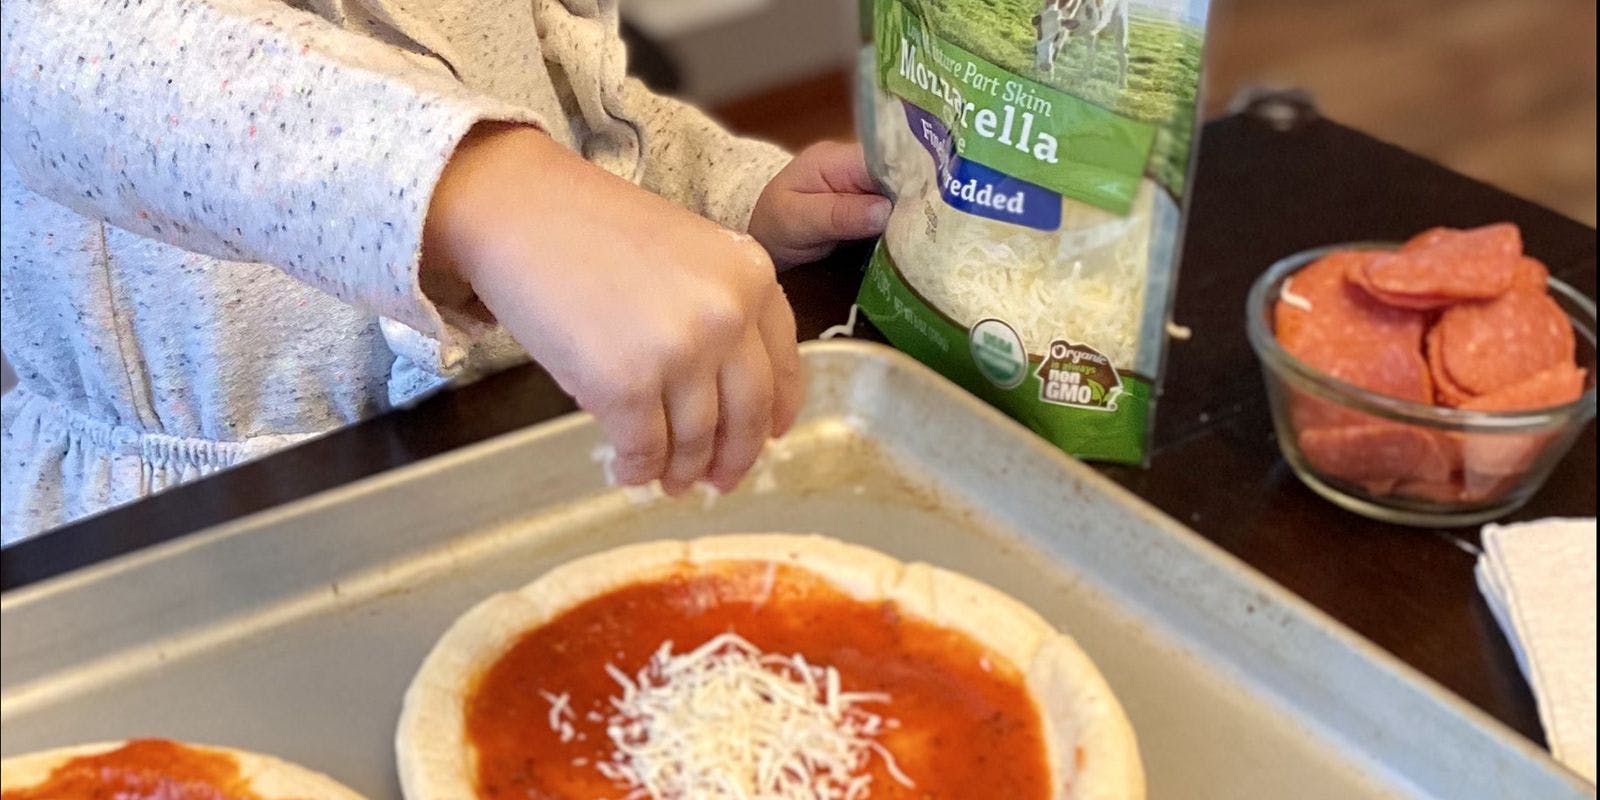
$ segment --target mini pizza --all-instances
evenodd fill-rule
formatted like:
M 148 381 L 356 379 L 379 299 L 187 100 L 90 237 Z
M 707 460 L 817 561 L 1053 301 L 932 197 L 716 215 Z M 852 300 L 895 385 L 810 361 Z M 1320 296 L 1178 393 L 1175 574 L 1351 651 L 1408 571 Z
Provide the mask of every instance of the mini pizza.
M 224 748 L 186 744 L 157 738 L 77 746 L 9 758 L 0 763 L 0 797 L 4 800 L 220 800 L 362 800 L 361 796 L 326 776 L 269 756 Z
M 408 800 L 492 800 L 500 798 L 611 798 L 633 800 L 791 800 L 885 798 L 1137 800 L 1144 797 L 1144 778 L 1132 728 L 1107 683 L 1079 647 L 1030 609 L 987 585 L 925 564 L 904 564 L 878 552 L 817 536 L 769 534 L 654 542 L 616 549 L 562 565 L 520 590 L 492 596 L 457 620 L 427 657 L 406 693 L 396 741 L 401 786 Z

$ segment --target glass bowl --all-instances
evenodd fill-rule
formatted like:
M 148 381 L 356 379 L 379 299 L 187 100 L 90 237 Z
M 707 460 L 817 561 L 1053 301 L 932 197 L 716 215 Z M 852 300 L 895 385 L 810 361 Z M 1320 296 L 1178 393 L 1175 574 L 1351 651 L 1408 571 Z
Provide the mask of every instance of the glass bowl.
M 1596 304 L 1554 277 L 1549 280 L 1549 294 L 1569 316 L 1576 335 L 1577 364 L 1587 369 L 1585 392 L 1574 402 L 1550 408 L 1515 412 L 1484 412 L 1421 404 L 1375 393 L 1324 374 L 1286 352 L 1273 333 L 1273 308 L 1284 280 L 1302 267 L 1333 251 L 1353 249 L 1395 249 L 1394 243 L 1357 242 L 1304 251 L 1274 263 L 1251 287 L 1246 307 L 1248 338 L 1261 363 L 1280 450 L 1295 474 L 1312 490 L 1343 508 L 1376 519 L 1413 526 L 1448 527 L 1475 525 L 1504 516 L 1524 504 L 1542 485 L 1596 411 Z M 1414 477 L 1401 479 L 1366 472 L 1383 463 L 1415 463 Z M 1331 437 L 1342 437 L 1343 449 L 1328 447 Z

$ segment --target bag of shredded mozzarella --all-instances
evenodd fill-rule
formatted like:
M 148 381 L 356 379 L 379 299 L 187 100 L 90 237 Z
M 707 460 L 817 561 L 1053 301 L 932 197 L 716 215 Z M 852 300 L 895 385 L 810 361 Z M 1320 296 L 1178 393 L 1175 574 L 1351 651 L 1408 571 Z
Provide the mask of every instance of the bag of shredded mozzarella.
M 858 124 L 871 171 L 896 206 L 867 270 L 857 303 L 870 320 L 895 344 L 1077 456 L 1126 463 L 1144 463 L 1165 345 L 1189 168 L 1197 132 L 1195 108 L 1208 0 L 861 0 L 865 46 L 859 70 Z

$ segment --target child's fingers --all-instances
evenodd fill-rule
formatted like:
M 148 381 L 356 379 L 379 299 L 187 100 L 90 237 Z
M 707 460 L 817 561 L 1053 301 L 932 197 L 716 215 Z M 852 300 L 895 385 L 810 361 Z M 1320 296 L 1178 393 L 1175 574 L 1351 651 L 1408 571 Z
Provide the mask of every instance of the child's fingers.
M 661 476 L 666 466 L 669 449 L 668 427 L 664 410 L 657 397 L 649 397 L 639 402 L 619 405 L 595 414 L 607 440 L 611 442 L 616 454 L 612 466 L 613 477 L 620 485 L 643 485 Z
M 862 146 L 857 143 L 822 142 L 812 147 L 810 152 L 814 154 L 817 169 L 827 191 L 839 193 L 877 193 L 876 185 L 867 169 Z
M 771 431 L 774 392 L 772 367 L 764 343 L 756 329 L 750 328 L 718 375 L 721 411 L 715 456 L 708 471 L 708 478 L 721 491 L 731 491 L 758 457 Z
M 877 195 L 860 195 L 859 199 L 865 200 L 860 210 L 861 216 L 861 226 L 855 229 L 851 235 L 855 238 L 862 239 L 875 237 L 884 233 L 890 215 L 892 211 L 892 202 L 887 198 Z
M 804 377 L 797 347 L 796 325 L 792 309 L 780 286 L 758 320 L 759 331 L 771 364 L 774 388 L 772 407 L 772 436 L 783 436 L 793 424 L 802 404 L 804 395 Z
M 697 373 L 669 387 L 665 399 L 667 424 L 670 437 L 670 452 L 662 484 L 662 489 L 671 495 L 681 494 L 704 476 L 713 456 L 718 424 L 718 397 L 714 374 Z
M 872 238 L 883 233 L 892 205 L 888 199 L 877 195 L 859 194 L 794 194 L 793 199 L 792 218 L 798 238 L 797 243 L 830 242 Z

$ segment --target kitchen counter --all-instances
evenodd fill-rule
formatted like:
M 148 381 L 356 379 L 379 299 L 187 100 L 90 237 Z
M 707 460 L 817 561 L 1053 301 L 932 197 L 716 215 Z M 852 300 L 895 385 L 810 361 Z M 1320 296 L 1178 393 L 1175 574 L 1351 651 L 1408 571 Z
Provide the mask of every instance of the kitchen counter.
M 1305 111 L 1288 121 L 1246 112 L 1209 123 L 1202 139 L 1174 318 L 1194 332 L 1190 339 L 1172 342 L 1150 468 L 1103 467 L 1107 475 L 1480 708 L 1536 741 L 1542 738 L 1533 699 L 1472 577 L 1477 530 L 1418 530 L 1371 521 L 1340 510 L 1301 485 L 1278 454 L 1258 366 L 1244 336 L 1244 297 L 1252 279 L 1276 259 L 1311 246 L 1352 240 L 1399 239 L 1434 225 L 1468 226 L 1509 219 L 1521 225 L 1528 252 L 1546 261 L 1553 273 L 1592 298 L 1596 290 L 1595 230 Z M 0 587 L 8 590 L 573 411 L 573 405 L 538 368 L 526 365 L 311 442 L 9 548 L 0 557 Z M 803 339 L 845 319 L 867 250 L 853 245 L 821 262 L 781 276 L 796 310 Z M 1596 429 L 1592 420 L 1548 483 L 1513 519 L 1596 514 Z

